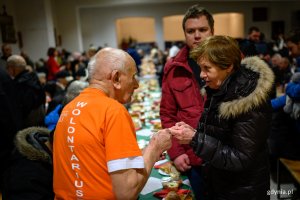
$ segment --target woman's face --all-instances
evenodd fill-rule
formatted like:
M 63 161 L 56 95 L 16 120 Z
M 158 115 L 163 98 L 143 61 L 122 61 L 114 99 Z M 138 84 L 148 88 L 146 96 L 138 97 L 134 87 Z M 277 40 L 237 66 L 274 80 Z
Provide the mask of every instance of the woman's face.
M 212 89 L 217 89 L 221 86 L 223 82 L 228 76 L 231 72 L 233 67 L 232 65 L 228 68 L 227 69 L 223 69 L 212 63 L 205 58 L 201 58 L 198 60 L 198 64 L 200 65 L 201 70 L 200 77 L 206 82 L 206 86 L 207 86 Z

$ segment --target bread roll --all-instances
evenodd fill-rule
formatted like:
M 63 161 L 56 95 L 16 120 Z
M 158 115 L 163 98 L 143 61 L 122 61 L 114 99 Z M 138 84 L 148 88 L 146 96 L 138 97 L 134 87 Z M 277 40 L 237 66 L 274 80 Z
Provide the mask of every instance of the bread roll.
M 165 198 L 165 200 L 181 200 L 180 196 L 174 191 L 170 191 Z

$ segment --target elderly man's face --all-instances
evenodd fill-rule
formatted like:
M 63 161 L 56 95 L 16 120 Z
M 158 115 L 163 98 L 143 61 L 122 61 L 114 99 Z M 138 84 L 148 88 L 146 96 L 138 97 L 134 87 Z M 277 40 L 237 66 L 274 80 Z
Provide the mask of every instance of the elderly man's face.
M 136 65 L 133 59 L 131 59 L 125 64 L 127 64 L 125 72 L 121 72 L 120 78 L 121 88 L 118 92 L 117 96 L 117 100 L 121 103 L 123 104 L 128 103 L 131 101 L 131 98 L 135 89 L 137 89 L 139 86 L 137 79 L 136 80 L 137 72 Z
M 7 65 L 6 68 L 9 75 L 13 78 L 14 78 L 14 74 L 15 75 L 13 66 L 9 65 Z

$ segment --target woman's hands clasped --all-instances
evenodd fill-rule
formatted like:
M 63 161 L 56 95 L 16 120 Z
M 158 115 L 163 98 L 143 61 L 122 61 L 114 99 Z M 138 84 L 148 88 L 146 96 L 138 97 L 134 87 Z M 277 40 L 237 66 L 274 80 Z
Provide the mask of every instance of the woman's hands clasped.
M 189 144 L 194 136 L 196 131 L 196 130 L 189 125 L 184 122 L 179 122 L 175 124 L 176 125 L 170 128 L 169 129 L 173 137 L 177 138 L 181 144 Z

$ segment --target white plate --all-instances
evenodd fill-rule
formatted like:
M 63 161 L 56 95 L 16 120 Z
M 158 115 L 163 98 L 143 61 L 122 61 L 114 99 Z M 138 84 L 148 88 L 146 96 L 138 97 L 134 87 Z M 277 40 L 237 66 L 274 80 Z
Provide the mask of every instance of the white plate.
M 158 168 L 158 173 L 164 176 L 169 176 L 169 174 L 165 173 L 163 170 L 159 169 Z
M 149 123 L 153 124 L 157 123 L 161 123 L 161 120 L 159 119 L 154 119 L 149 121 L 151 122 Z
M 157 166 L 167 162 L 169 161 L 166 159 L 163 160 L 160 160 L 155 163 L 154 166 Z

